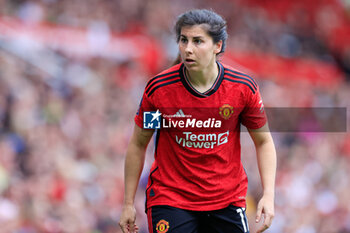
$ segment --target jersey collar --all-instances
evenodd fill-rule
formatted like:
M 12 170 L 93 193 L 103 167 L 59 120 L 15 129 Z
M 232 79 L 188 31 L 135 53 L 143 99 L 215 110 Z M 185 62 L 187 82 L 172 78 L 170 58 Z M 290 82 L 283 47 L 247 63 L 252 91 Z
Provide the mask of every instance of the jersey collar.
M 182 83 L 187 90 L 193 95 L 197 97 L 204 98 L 209 96 L 215 93 L 218 89 L 221 84 L 222 81 L 224 76 L 224 69 L 221 63 L 219 62 L 217 62 L 219 69 L 218 75 L 214 83 L 211 88 L 206 91 L 207 92 L 202 93 L 196 90 L 191 84 L 187 77 L 186 72 L 186 68 L 184 64 L 182 63 L 180 67 L 179 72 L 181 79 Z

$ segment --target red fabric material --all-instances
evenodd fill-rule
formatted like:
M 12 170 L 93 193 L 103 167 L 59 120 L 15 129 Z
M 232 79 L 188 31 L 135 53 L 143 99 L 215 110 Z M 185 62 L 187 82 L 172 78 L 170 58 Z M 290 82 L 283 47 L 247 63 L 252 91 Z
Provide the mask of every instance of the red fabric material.
M 147 188 L 147 208 L 156 205 L 166 205 L 189 210 L 206 211 L 220 209 L 232 204 L 239 207 L 245 207 L 245 198 L 248 184 L 247 178 L 241 162 L 240 139 L 240 119 L 249 128 L 259 128 L 266 124 L 266 116 L 261 110 L 261 100 L 258 88 L 254 86 L 251 78 L 240 75 L 234 78 L 228 75 L 221 69 L 223 79 L 217 83 L 218 89 L 209 96 L 202 98 L 196 96 L 186 88 L 181 81 L 157 88 L 150 96 L 148 90 L 161 85 L 179 77 L 183 80 L 185 72 L 177 65 L 163 72 L 164 76 L 150 81 L 146 87 L 138 114 L 135 118 L 135 122 L 139 127 L 143 128 L 143 112 L 148 111 L 156 111 L 158 108 L 164 117 L 175 114 L 181 109 L 185 115 L 191 115 L 193 119 L 213 119 L 222 121 L 222 127 L 218 128 L 213 127 L 205 128 L 196 127 L 192 128 L 161 129 L 156 146 L 155 160 L 152 166 Z M 222 112 L 224 108 L 232 109 L 227 120 L 222 117 Z M 175 71 L 173 79 L 163 80 L 170 77 L 165 74 Z M 223 65 L 235 72 L 234 68 Z
M 152 217 L 152 208 L 149 208 L 147 211 L 147 216 L 148 224 L 149 232 L 152 233 L 153 233 L 153 225 L 152 220 L 153 222 Z

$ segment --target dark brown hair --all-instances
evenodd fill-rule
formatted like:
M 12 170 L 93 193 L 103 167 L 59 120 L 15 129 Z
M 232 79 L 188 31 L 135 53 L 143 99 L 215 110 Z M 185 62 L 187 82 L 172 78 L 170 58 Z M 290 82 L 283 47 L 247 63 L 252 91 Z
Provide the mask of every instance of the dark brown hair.
M 175 25 L 176 38 L 177 44 L 179 41 L 182 27 L 187 26 L 192 26 L 202 24 L 208 24 L 208 33 L 211 37 L 215 43 L 222 41 L 222 46 L 221 51 L 217 54 L 224 53 L 226 46 L 226 41 L 228 37 L 227 30 L 226 21 L 219 15 L 212 10 L 202 9 L 194 9 L 196 10 L 191 10 L 179 15 Z

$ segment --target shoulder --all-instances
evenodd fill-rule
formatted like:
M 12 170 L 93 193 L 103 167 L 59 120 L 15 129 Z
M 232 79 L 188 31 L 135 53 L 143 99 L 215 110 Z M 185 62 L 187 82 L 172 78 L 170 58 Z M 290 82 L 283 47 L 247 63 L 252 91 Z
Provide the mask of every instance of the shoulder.
M 223 80 L 225 80 L 244 89 L 249 89 L 254 95 L 258 90 L 258 85 L 254 78 L 253 78 L 249 75 L 248 74 L 243 72 L 228 65 L 221 63 L 224 69 L 224 76 Z
M 175 83 L 180 82 L 180 70 L 181 64 L 177 64 L 161 72 L 150 79 L 147 83 L 145 90 L 145 92 L 147 96 L 151 96 L 155 91 L 161 88 L 171 85 Z

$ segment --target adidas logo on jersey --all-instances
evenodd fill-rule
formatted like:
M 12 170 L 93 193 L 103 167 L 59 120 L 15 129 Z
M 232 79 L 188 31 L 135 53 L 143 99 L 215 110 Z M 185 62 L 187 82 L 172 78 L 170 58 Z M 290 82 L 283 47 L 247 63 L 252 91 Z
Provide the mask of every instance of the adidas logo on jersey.
M 185 114 L 184 114 L 182 109 L 180 109 L 173 115 L 176 116 L 181 117 L 185 117 Z

